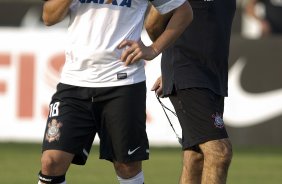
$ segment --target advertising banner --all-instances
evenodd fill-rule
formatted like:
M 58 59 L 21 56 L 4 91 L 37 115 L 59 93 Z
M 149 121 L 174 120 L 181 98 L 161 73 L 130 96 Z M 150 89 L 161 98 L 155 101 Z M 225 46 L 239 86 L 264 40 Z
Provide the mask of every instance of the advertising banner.
M 1 28 L 0 34 L 0 141 L 11 141 L 40 142 L 43 137 L 43 132 L 46 125 L 46 121 L 49 111 L 49 103 L 60 77 L 60 72 L 64 62 L 65 35 L 65 29 L 23 29 Z M 239 37 L 232 37 L 230 56 L 229 87 L 229 96 L 225 102 L 225 109 L 224 120 L 234 144 L 246 145 L 255 144 L 265 144 L 282 145 L 282 135 L 280 132 L 282 128 L 282 38 L 271 38 L 263 40 L 246 40 Z M 147 87 L 147 129 L 149 138 L 152 145 L 162 146 L 179 145 L 176 136 L 155 96 L 154 92 L 150 91 L 153 84 L 160 75 L 160 55 L 157 58 L 146 63 Z M 168 115 L 177 133 L 181 137 L 181 131 L 177 119 L 173 114 L 168 112 Z M 141 39 L 147 44 L 150 44 L 150 40 L 144 32 Z M 173 109 L 171 104 L 168 99 L 162 99 L 163 103 L 170 108 Z M 100 141 L 97 137 L 95 142 Z
M 229 96 L 226 100 L 226 107 L 224 116 L 225 121 L 229 128 L 229 133 L 234 144 L 245 145 L 282 145 L 282 136 L 281 132 L 282 128 L 282 37 L 281 36 L 271 36 L 255 40 L 248 40 L 238 36 L 234 36 L 231 41 L 229 78 Z
M 1 29 L 0 32 L 0 121 L 0 141 L 28 141 L 37 142 L 42 140 L 47 118 L 49 111 L 49 103 L 59 81 L 61 69 L 64 63 L 65 33 L 64 29 L 57 29 L 51 31 L 48 29 L 41 29 L 37 30 L 29 29 Z M 177 144 L 177 139 L 169 124 L 163 111 L 155 96 L 155 93 L 149 90 L 160 75 L 160 55 L 154 60 L 146 63 L 147 85 L 148 89 L 147 98 L 147 126 L 148 134 L 151 144 L 164 145 L 173 145 Z M 179 125 L 174 116 L 169 115 L 171 119 L 175 122 L 175 127 L 180 133 Z M 169 107 L 172 107 L 168 99 L 161 100 Z M 144 34 L 145 43 L 151 43 L 146 34 Z

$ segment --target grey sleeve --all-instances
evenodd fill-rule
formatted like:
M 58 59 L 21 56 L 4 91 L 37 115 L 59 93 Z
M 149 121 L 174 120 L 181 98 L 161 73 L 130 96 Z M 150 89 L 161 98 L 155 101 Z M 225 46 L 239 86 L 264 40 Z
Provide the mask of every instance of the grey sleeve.
M 186 0 L 153 0 L 151 1 L 150 1 L 153 6 L 158 10 L 160 14 L 165 14 L 169 12 L 182 5 Z

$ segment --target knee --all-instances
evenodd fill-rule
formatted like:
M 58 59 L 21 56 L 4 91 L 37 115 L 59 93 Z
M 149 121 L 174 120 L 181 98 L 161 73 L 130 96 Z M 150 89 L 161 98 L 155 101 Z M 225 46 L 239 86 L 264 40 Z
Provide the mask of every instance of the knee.
M 189 166 L 199 166 L 203 164 L 204 158 L 202 153 L 190 150 L 185 150 L 183 155 L 183 159 L 184 165 Z
M 42 155 L 41 162 L 41 167 L 42 173 L 49 175 L 55 175 L 58 173 L 55 173 L 55 171 L 59 164 L 58 161 L 57 161 L 52 157 L 48 155 L 44 155 L 43 157 Z
M 203 150 L 204 156 L 205 161 L 209 162 L 213 162 L 212 163 L 223 167 L 227 167 L 230 165 L 232 158 L 233 153 L 232 150 L 232 146 L 229 140 L 228 139 L 224 139 L 222 140 L 212 141 L 212 143 L 211 144 L 207 143 L 207 145 L 203 146 L 205 148 L 201 150 Z
M 204 158 L 203 154 L 195 151 L 189 150 L 185 150 L 184 153 L 183 161 L 183 165 L 182 172 L 185 172 L 187 176 L 188 175 L 192 175 L 190 174 L 196 175 L 197 173 L 200 174 L 203 168 Z
M 139 173 L 140 173 L 142 169 L 141 162 L 124 163 L 118 162 L 114 162 L 114 164 L 115 170 L 118 176 L 122 178 L 127 179 L 131 178 L 135 176 Z
M 228 167 L 230 165 L 232 158 L 233 155 L 232 146 L 230 142 L 228 143 L 226 143 L 220 146 L 223 148 L 221 148 L 222 152 L 219 155 L 219 162 L 221 162 L 221 164 L 226 166 Z
M 48 175 L 54 176 L 61 175 L 65 174 L 74 156 L 73 154 L 68 153 L 60 151 L 53 150 L 49 151 L 51 150 L 43 152 L 41 159 L 41 170 L 43 174 Z
M 222 143 L 224 157 L 231 161 L 233 154 L 232 145 L 231 143 L 228 139 L 224 141 L 223 144 Z

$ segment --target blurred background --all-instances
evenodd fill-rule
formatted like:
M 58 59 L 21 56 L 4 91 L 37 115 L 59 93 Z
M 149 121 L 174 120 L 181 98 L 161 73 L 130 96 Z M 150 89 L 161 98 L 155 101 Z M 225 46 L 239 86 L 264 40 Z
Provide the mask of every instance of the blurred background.
M 234 158 L 230 171 L 228 183 L 255 183 L 276 184 L 282 182 L 282 50 L 282 0 L 276 0 L 237 0 L 237 10 L 233 25 L 230 49 L 229 76 L 229 97 L 226 98 L 224 120 L 234 147 Z M 37 183 L 36 177 L 40 162 L 40 145 L 43 135 L 49 102 L 59 79 L 61 67 L 64 63 L 65 36 L 68 20 L 51 27 L 43 26 L 41 18 L 43 0 L 0 0 L 0 179 L 6 183 Z M 147 84 L 148 89 L 147 98 L 147 129 L 153 152 L 150 161 L 145 165 L 149 183 L 177 183 L 181 165 L 181 151 L 175 135 L 153 93 L 149 90 L 160 73 L 160 55 L 156 59 L 146 64 Z M 103 171 L 91 167 L 90 177 L 85 176 L 83 183 L 115 183 L 115 177 L 110 165 Z M 80 168 L 72 168 L 71 183 L 80 183 Z M 98 147 L 94 144 L 94 165 L 104 167 L 105 162 L 97 161 Z M 177 119 L 170 115 L 174 127 L 180 136 L 181 132 Z M 145 31 L 142 35 L 142 39 L 147 44 L 151 43 Z M 172 176 L 161 182 L 156 178 L 166 176 L 166 172 Z M 175 167 L 164 170 L 163 165 L 169 163 Z M 161 99 L 168 107 L 173 108 L 167 99 Z M 92 178 L 96 171 L 101 182 Z M 110 170 L 112 177 L 103 176 Z M 30 169 L 22 170 L 22 165 L 26 165 Z M 159 165 L 159 173 L 154 169 Z M 18 177 L 11 177 L 15 175 L 22 174 Z M 271 28 L 272 23 L 277 26 Z M 95 143 L 100 142 L 96 138 Z M 272 10 L 269 5 L 274 6 Z

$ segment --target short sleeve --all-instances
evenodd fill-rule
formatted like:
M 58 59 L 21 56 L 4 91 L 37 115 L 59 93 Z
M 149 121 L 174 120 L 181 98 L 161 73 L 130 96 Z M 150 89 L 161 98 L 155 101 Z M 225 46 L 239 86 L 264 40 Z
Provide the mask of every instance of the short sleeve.
M 73 0 L 70 6 L 70 10 L 72 10 L 76 9 L 79 5 L 79 4 L 78 0 Z
M 182 5 L 186 0 L 152 0 L 150 1 L 153 6 L 158 10 L 160 14 L 165 14 L 169 12 Z

